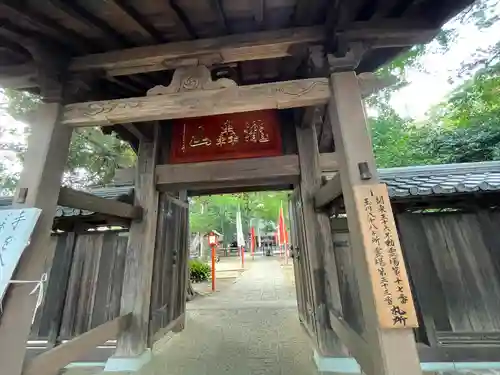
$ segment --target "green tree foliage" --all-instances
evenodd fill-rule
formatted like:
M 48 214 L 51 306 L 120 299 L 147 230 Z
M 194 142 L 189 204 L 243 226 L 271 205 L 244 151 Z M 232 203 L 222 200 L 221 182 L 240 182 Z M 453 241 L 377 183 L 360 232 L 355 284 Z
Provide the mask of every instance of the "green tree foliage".
M 260 226 L 261 232 L 270 232 L 275 230 L 281 205 L 282 203 L 285 216 L 287 216 L 288 192 L 254 192 L 252 193 L 245 193 L 205 196 L 192 198 L 190 203 L 190 224 L 192 232 L 207 233 L 212 230 L 215 230 L 226 235 L 226 240 L 233 241 L 233 236 L 236 232 L 236 216 L 239 208 L 241 212 L 243 228 L 244 233 L 248 233 L 250 226 Z
M 95 184 L 105 184 L 111 180 L 117 168 L 124 168 L 132 166 L 135 161 L 135 154 L 128 144 L 120 140 L 115 135 L 106 135 L 98 128 L 75 129 L 71 142 L 64 182 L 71 185 L 83 186 Z M 22 124 L 34 122 L 32 117 L 41 100 L 36 95 L 10 90 L 2 90 L 0 94 L 3 98 L 0 108 L 4 114 L 12 117 L 16 122 L 11 121 L 14 125 L 0 128 L 0 147 L 2 151 L 16 154 L 21 163 L 26 149 L 26 142 L 30 127 Z M 11 194 L 15 186 L 20 173 L 13 171 L 13 167 L 4 163 L 0 163 L 0 183 L 4 193 Z M 11 137 L 5 137 L 10 132 Z M 1 141 L 1 140 L 7 138 L 7 141 Z
M 492 160 L 500 160 L 500 62 L 493 65 L 489 64 L 478 70 L 475 74 L 452 91 L 447 99 L 433 108 L 429 117 L 425 122 L 419 124 L 410 119 L 402 119 L 393 110 L 387 109 L 379 111 L 378 115 L 370 119 L 372 129 L 374 149 L 379 167 L 404 166 L 410 165 L 473 162 Z

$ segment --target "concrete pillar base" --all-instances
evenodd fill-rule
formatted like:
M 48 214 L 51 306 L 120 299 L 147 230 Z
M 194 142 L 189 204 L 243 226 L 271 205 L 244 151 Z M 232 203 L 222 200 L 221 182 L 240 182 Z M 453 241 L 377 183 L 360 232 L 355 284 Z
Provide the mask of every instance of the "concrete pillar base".
M 119 372 L 126 373 L 131 373 L 138 372 L 140 369 L 151 361 L 153 357 L 152 351 L 149 348 L 140 355 L 135 357 L 117 357 L 113 356 L 109 358 L 104 369 L 104 373 L 110 372 L 111 373 L 115 373 Z
M 315 350 L 313 355 L 316 366 L 318 370 L 319 374 L 326 375 L 334 375 L 361 374 L 361 369 L 359 365 L 354 358 L 350 357 L 325 357 L 320 354 Z

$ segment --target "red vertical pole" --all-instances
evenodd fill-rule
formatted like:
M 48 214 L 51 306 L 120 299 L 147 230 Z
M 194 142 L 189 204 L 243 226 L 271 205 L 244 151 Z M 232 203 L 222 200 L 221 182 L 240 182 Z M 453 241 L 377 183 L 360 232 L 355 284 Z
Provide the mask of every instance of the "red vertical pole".
M 214 245 L 212 245 L 212 258 L 211 256 L 212 264 L 212 291 L 215 291 L 216 287 L 216 277 L 215 273 L 216 261 L 216 246 Z
M 253 226 L 251 229 L 251 251 L 252 259 L 254 258 L 255 248 L 255 231 Z
M 243 270 L 244 267 L 244 248 L 245 247 L 241 246 L 241 266 Z

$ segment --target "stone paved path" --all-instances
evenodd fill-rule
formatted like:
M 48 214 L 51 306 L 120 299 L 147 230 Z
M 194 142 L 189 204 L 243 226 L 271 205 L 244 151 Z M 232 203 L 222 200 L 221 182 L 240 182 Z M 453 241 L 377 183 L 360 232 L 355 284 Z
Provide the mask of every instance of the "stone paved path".
M 209 296 L 198 298 L 188 304 L 188 315 L 186 327 L 183 332 L 172 337 L 144 370 L 148 375 L 219 375 L 223 374 L 240 375 L 317 375 L 312 358 L 312 350 L 308 339 L 302 331 L 298 320 L 294 287 L 289 277 L 285 275 L 279 263 L 275 258 L 255 258 L 249 270 L 244 272 L 237 281 L 219 293 Z

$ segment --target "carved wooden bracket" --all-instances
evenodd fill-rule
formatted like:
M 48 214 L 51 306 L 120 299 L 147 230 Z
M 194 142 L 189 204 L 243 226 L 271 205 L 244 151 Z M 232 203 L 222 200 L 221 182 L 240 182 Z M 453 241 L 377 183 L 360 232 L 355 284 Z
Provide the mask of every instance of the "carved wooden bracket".
M 222 78 L 215 81 L 212 80 L 210 70 L 204 65 L 196 66 L 183 68 L 179 68 L 175 71 L 171 82 L 169 86 L 158 85 L 147 91 L 147 96 L 171 94 L 185 92 L 222 89 L 237 86 L 236 82 L 226 78 Z
M 363 43 L 359 42 L 354 42 L 349 44 L 347 53 L 342 57 L 336 57 L 330 54 L 328 56 L 328 60 L 330 67 L 330 72 L 337 72 L 342 71 L 355 70 L 358 66 L 364 54 L 367 50 L 367 47 Z

